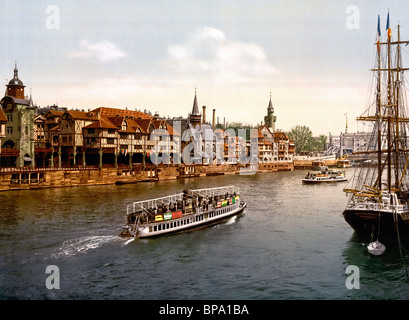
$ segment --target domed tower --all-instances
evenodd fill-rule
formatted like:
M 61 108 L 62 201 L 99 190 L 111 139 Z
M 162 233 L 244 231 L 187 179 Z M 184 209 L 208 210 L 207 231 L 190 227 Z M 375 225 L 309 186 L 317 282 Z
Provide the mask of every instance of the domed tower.
M 2 165 L 21 167 L 30 165 L 35 167 L 34 138 L 34 116 L 35 108 L 30 93 L 30 99 L 26 99 L 24 92 L 25 86 L 18 76 L 17 64 L 15 64 L 14 73 L 14 77 L 10 80 L 6 86 L 5 96 L 0 100 L 0 104 L 8 120 L 6 127 L 6 136 L 0 139 L 2 145 L 2 149 L 10 148 L 7 157 L 2 156 Z
M 13 80 L 12 78 L 6 86 L 7 87 L 5 96 L 10 96 L 19 99 L 25 99 L 24 90 L 25 87 L 23 83 L 18 77 L 18 73 L 17 64 L 15 64 L 14 75 Z

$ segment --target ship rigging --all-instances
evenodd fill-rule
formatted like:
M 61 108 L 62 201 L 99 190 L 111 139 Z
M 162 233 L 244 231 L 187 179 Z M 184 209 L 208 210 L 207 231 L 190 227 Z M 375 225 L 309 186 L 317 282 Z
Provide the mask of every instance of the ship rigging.
M 405 72 L 409 69 L 402 67 L 402 60 L 403 46 L 409 45 L 409 41 L 402 41 L 400 37 L 400 25 L 396 27 L 397 41 L 392 40 L 392 30 L 389 25 L 389 12 L 388 15 L 385 41 L 381 41 L 380 20 L 378 15 L 378 30 L 377 30 L 375 67 L 371 69 L 373 76 L 374 96 L 367 109 L 357 120 L 369 125 L 372 134 L 367 150 L 354 153 L 362 155 L 363 159 L 360 166 L 358 166 L 350 182 L 344 190 L 349 196 L 348 202 L 343 214 L 345 219 L 352 228 L 357 231 L 365 231 L 381 233 L 387 233 L 403 231 L 409 232 L 409 179 L 407 171 L 409 164 L 408 129 L 409 118 L 407 117 L 406 98 Z M 375 165 L 367 165 L 371 162 Z

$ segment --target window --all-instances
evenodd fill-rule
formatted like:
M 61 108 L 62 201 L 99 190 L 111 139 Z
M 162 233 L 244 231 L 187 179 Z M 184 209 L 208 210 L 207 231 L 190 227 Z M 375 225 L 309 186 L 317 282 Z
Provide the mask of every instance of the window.
M 94 128 L 88 128 L 88 134 L 94 134 Z
M 113 138 L 107 138 L 107 144 L 115 144 L 115 139 Z
M 13 115 L 10 113 L 8 113 L 6 114 L 8 122 L 12 122 L 13 120 Z
M 9 126 L 6 128 L 6 134 L 13 134 L 13 127 Z

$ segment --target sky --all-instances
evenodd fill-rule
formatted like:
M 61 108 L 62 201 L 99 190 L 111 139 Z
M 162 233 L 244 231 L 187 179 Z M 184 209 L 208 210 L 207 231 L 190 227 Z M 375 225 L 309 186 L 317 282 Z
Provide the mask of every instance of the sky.
M 322 134 L 337 135 L 344 131 L 348 119 L 348 133 L 361 129 L 355 120 L 365 109 L 368 103 L 368 89 L 371 77 L 370 69 L 374 64 L 377 21 L 380 14 L 382 34 L 384 38 L 388 9 L 393 33 L 398 22 L 402 27 L 401 38 L 409 39 L 409 6 L 408 1 L 319 1 L 229 0 L 207 1 L 161 0 L 118 1 L 4 0 L 0 4 L 0 78 L 5 85 L 12 78 L 15 60 L 19 70 L 19 77 L 26 86 L 26 94 L 31 94 L 38 107 L 57 104 L 61 107 L 84 109 L 103 107 L 149 110 L 164 117 L 186 116 L 191 112 L 196 89 L 199 106 L 207 106 L 207 119 L 211 119 L 213 108 L 220 122 L 240 122 L 253 125 L 260 124 L 266 115 L 270 94 L 276 117 L 276 128 L 287 131 L 298 125 L 308 126 L 315 136 Z

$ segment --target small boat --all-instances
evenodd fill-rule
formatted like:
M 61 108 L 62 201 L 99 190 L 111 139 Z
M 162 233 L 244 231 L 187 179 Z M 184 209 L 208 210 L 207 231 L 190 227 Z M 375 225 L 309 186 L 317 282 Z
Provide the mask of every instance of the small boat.
M 316 160 L 312 161 L 312 170 L 321 170 L 327 168 L 322 160 Z
M 337 167 L 340 168 L 351 168 L 353 166 L 351 161 L 349 160 L 344 159 L 342 160 L 338 160 L 337 163 Z
M 313 173 L 308 172 L 304 179 L 302 179 L 302 182 L 306 184 L 326 183 L 331 182 L 340 182 L 347 181 L 347 179 L 345 175 L 345 172 L 343 172 L 336 170 L 328 170 L 325 166 L 321 171 L 317 172 L 311 172 Z
M 242 201 L 239 192 L 239 188 L 234 186 L 226 186 L 222 187 L 192 190 L 185 190 L 181 193 L 176 194 L 154 199 L 135 202 L 127 206 L 127 223 L 123 230 L 118 236 L 141 238 L 155 237 L 183 231 L 208 225 L 219 223 L 229 218 L 234 215 L 241 213 L 246 207 L 246 203 Z
M 369 243 L 368 247 L 367 245 L 368 252 L 374 255 L 378 256 L 384 253 L 386 248 L 382 243 L 378 241 L 374 241 L 374 242 Z

